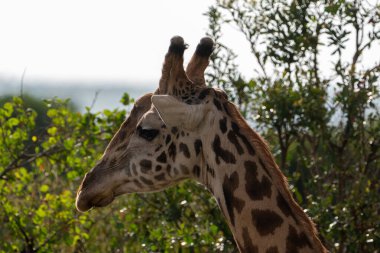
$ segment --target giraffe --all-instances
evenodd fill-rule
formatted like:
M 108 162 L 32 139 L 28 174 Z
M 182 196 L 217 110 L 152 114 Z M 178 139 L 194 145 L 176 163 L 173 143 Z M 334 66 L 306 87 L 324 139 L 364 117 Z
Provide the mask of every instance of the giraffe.
M 183 53 L 187 47 L 182 37 L 176 36 L 172 39 L 164 61 L 158 89 L 153 93 L 146 94 L 137 100 L 128 117 L 111 140 L 103 155 L 97 163 L 85 176 L 77 192 L 76 205 L 77 209 L 83 212 L 95 207 L 102 207 L 111 203 L 115 197 L 125 193 L 158 191 L 189 178 L 196 180 L 205 186 L 214 196 L 231 230 L 240 252 L 252 253 L 299 252 L 327 252 L 318 237 L 315 225 L 294 200 L 288 188 L 286 179 L 275 162 L 266 143 L 261 136 L 251 129 L 234 104 L 228 101 L 226 93 L 219 89 L 206 87 L 204 72 L 209 63 L 209 59 L 214 47 L 214 41 L 207 37 L 201 39 L 185 71 L 183 64 Z

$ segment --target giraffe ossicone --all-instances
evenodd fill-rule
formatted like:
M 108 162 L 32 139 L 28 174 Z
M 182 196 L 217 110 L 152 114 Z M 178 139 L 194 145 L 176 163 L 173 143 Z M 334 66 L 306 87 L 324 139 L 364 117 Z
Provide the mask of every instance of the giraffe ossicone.
M 128 193 L 157 191 L 176 184 L 182 180 L 190 178 L 198 181 L 206 186 L 213 194 L 230 227 L 240 252 L 254 253 L 259 252 L 327 252 L 318 237 L 314 224 L 294 200 L 288 188 L 287 181 L 275 162 L 264 140 L 250 128 L 237 109 L 228 99 L 224 91 L 207 87 L 205 83 L 204 72 L 209 63 L 209 58 L 215 46 L 211 38 L 202 38 L 185 71 L 183 64 L 183 54 L 187 46 L 181 36 L 172 37 L 163 65 L 158 89 L 153 93 L 147 94 L 137 100 L 128 117 L 111 140 L 100 160 L 85 176 L 78 190 L 76 204 L 78 211 L 87 211 L 94 207 L 102 207 L 111 203 L 116 196 Z

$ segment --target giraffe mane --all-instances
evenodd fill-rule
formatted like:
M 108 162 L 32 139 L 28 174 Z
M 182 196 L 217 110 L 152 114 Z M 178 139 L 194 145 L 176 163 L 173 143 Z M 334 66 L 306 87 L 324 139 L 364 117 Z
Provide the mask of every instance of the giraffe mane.
M 318 246 L 321 252 L 325 252 L 323 247 L 318 237 L 318 233 L 315 225 L 313 221 L 306 215 L 302 209 L 297 203 L 292 196 L 289 191 L 288 182 L 286 178 L 282 173 L 273 156 L 266 141 L 248 125 L 248 124 L 237 109 L 236 105 L 229 101 L 228 100 L 227 107 L 229 112 L 240 128 L 248 139 L 253 145 L 256 149 L 263 160 L 264 164 L 268 169 L 268 173 L 270 173 L 275 185 L 285 200 L 294 212 L 294 214 L 298 219 L 305 227 L 305 232 L 307 232 L 312 239 L 314 243 L 314 245 Z

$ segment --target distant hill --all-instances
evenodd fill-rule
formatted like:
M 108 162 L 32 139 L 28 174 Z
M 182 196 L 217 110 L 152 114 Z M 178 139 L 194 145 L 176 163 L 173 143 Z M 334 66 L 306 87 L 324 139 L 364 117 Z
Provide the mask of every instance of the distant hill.
M 111 109 L 122 106 L 123 105 L 119 102 L 124 92 L 128 92 L 131 97 L 137 98 L 148 92 L 153 92 L 158 85 L 153 84 L 141 83 L 131 84 L 119 82 L 106 81 L 86 82 L 79 82 L 39 81 L 28 82 L 24 82 L 23 93 L 40 98 L 50 98 L 56 96 L 60 98 L 70 98 L 80 111 L 84 111 L 86 106 L 91 106 L 96 96 L 96 100 L 92 111 L 98 111 L 106 108 Z M 20 84 L 13 81 L 0 79 L 0 96 L 9 95 L 20 95 Z

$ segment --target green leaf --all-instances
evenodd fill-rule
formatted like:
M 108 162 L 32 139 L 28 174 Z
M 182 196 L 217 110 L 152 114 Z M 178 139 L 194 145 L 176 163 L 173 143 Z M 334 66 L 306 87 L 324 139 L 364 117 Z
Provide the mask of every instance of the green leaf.
M 46 211 L 45 211 L 46 209 L 46 205 L 42 205 L 37 209 L 36 214 L 38 217 L 43 218 L 46 216 Z
M 126 92 L 125 92 L 122 97 L 120 101 L 123 105 L 128 105 L 134 102 L 134 99 L 130 97 L 130 95 Z
M 57 110 L 55 109 L 49 109 L 47 112 L 47 116 L 51 118 L 55 117 L 56 115 L 57 117 Z
M 15 118 L 10 118 L 8 121 L 9 125 L 12 126 L 17 126 L 19 123 L 20 122 L 19 119 Z
M 13 105 L 10 103 L 8 102 L 4 104 L 3 107 L 4 108 L 6 113 L 5 116 L 8 117 L 12 115 L 13 111 Z
M 49 190 L 49 186 L 45 184 L 40 187 L 40 191 L 44 193 L 48 191 Z
M 57 131 L 57 128 L 56 127 L 52 127 L 47 130 L 47 132 L 50 133 L 48 134 L 53 136 L 56 135 Z

